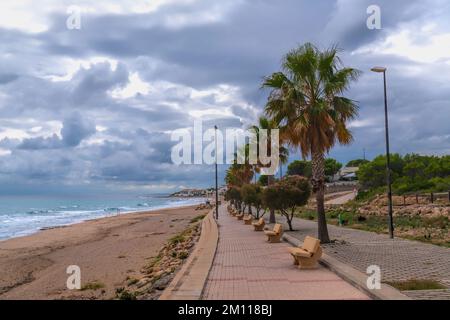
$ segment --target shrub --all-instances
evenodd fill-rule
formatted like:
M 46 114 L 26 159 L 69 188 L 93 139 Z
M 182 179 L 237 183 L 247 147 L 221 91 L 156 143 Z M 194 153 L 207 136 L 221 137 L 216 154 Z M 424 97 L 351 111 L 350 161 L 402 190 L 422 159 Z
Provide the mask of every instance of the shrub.
M 242 198 L 241 189 L 237 187 L 233 186 L 231 187 L 229 187 L 226 192 L 225 198 L 228 202 L 229 200 L 237 210 L 241 211 L 242 207 Z
M 117 290 L 116 291 L 116 297 L 120 300 L 136 300 L 136 294 L 124 289 L 125 288 L 121 288 Z
M 171 245 L 175 245 L 184 241 L 185 239 L 185 237 L 181 234 L 179 234 L 175 236 L 170 239 L 169 242 Z
M 195 223 L 202 220 L 206 215 L 199 215 L 199 216 L 192 218 L 190 221 L 191 225 L 193 223 Z
M 261 186 L 254 184 L 245 184 L 241 189 L 242 197 L 243 201 L 247 203 L 250 209 L 252 205 L 254 208 L 255 206 L 256 212 L 255 218 L 259 218 L 259 214 L 263 206 L 262 197 L 262 190 Z M 249 208 L 249 213 L 251 213 L 251 211 Z
M 290 230 L 292 231 L 292 219 L 297 208 L 306 204 L 311 194 L 311 188 L 309 182 L 306 178 L 298 176 L 289 176 L 284 179 L 266 188 L 263 193 L 263 203 L 270 209 L 275 210 L 279 210 L 282 215 L 285 216 Z
M 183 260 L 187 258 L 189 255 L 190 254 L 186 251 L 182 251 L 178 253 L 178 258 Z
M 95 281 L 87 283 L 81 287 L 82 292 L 83 291 L 88 290 L 97 290 L 105 287 L 106 286 L 102 283 L 97 281 Z
M 296 175 L 308 177 L 308 178 L 311 177 L 311 162 L 309 161 L 296 160 L 294 161 L 288 165 L 287 174 L 287 175 L 292 176 Z

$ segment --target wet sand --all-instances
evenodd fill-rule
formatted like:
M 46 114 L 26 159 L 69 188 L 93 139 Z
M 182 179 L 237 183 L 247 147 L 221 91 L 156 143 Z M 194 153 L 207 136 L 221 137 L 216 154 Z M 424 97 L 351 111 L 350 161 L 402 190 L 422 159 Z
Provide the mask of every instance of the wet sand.
M 160 249 L 167 240 L 187 227 L 191 219 L 207 212 L 206 210 L 195 210 L 195 206 L 177 208 L 127 214 L 87 221 L 69 226 L 45 230 L 29 236 L 0 241 L 0 299 L 109 299 L 114 297 L 116 288 L 123 286 L 127 277 L 137 277 L 141 269 L 152 257 L 156 256 Z M 68 290 L 66 284 L 69 275 L 65 272 L 69 265 L 78 265 L 81 270 L 81 286 L 96 283 L 102 288 L 81 290 Z

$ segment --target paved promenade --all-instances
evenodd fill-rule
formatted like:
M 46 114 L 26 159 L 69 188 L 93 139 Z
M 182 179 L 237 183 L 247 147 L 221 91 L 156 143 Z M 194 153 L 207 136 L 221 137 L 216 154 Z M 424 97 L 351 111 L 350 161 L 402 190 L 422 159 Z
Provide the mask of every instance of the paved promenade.
M 347 264 L 364 273 L 369 265 L 378 265 L 381 269 L 383 282 L 396 281 L 402 281 L 412 279 L 433 279 L 450 288 L 450 249 L 438 246 L 400 238 L 390 239 L 388 235 L 329 225 L 328 228 L 331 239 L 338 240 L 334 244 L 323 245 L 325 253 Z M 317 222 L 294 218 L 293 225 L 295 232 L 287 232 L 292 236 L 301 240 L 307 235 L 317 235 Z M 432 290 L 421 292 L 403 292 L 411 297 L 417 299 L 450 299 L 450 294 L 450 290 Z M 283 217 L 277 217 L 285 226 Z
M 227 213 L 225 207 L 221 205 L 219 216 L 219 241 L 214 261 L 204 288 L 203 299 L 222 300 L 232 299 L 241 300 L 266 299 L 289 299 L 293 300 L 310 299 L 369 299 L 366 295 L 349 284 L 330 271 L 321 266 L 315 270 L 300 270 L 296 267 L 287 251 L 289 245 L 283 242 L 276 244 L 267 243 L 263 232 L 254 232 L 252 226 L 244 225 L 242 221 L 238 221 Z

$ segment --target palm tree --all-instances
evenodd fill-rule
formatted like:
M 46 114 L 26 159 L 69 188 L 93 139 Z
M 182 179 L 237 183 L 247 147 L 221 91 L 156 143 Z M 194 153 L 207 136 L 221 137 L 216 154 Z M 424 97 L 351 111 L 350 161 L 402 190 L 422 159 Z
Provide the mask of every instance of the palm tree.
M 245 157 L 242 159 L 246 159 L 248 152 L 248 146 L 244 145 L 245 146 L 238 150 L 234 155 L 234 160 L 226 172 L 225 179 L 228 189 L 233 188 L 240 191 L 242 186 L 250 183 L 252 179 L 254 174 L 252 166 L 246 160 L 243 164 L 237 162 L 239 157 Z M 241 201 L 237 203 L 237 207 L 240 212 L 242 212 L 245 210 L 245 206 L 241 206 L 242 202 Z
M 246 160 L 243 164 L 238 163 L 238 157 L 246 157 L 248 153 L 248 146 L 245 146 L 238 151 L 238 152 L 234 154 L 234 160 L 232 165 L 227 169 L 225 177 L 225 181 L 228 186 L 232 186 L 241 187 L 242 185 L 250 183 L 254 175 L 253 168 Z
M 287 148 L 283 145 L 281 145 L 279 151 L 279 165 L 280 181 L 283 177 L 282 170 L 282 166 L 288 162 L 289 156 L 289 149 Z
M 299 147 L 303 158 L 311 155 L 312 163 L 312 178 L 311 182 L 316 196 L 318 220 L 318 237 L 324 243 L 330 242 L 326 221 L 324 203 L 325 184 L 324 165 L 324 157 L 337 141 L 342 144 L 349 144 L 353 138 L 351 133 L 346 126 L 347 122 L 357 116 L 358 107 L 354 101 L 342 96 L 349 87 L 350 83 L 358 78 L 360 73 L 357 69 L 343 67 L 338 54 L 338 49 L 334 46 L 322 52 L 309 42 L 288 53 L 284 58 L 282 64 L 282 72 L 277 72 L 264 79 L 263 86 L 272 89 L 264 112 L 281 126 L 281 137 L 287 140 L 289 144 L 295 147 Z
M 277 124 L 273 121 L 265 117 L 260 117 L 258 120 L 258 124 L 251 127 L 254 131 L 257 145 L 257 154 L 259 159 L 259 133 L 262 128 L 269 131 L 273 129 L 278 129 Z M 279 150 L 279 161 L 281 165 L 287 162 L 289 154 L 289 150 L 284 146 L 280 143 Z M 271 155 L 271 137 L 270 132 L 267 136 L 268 141 L 267 142 L 267 152 Z M 270 223 L 275 223 L 275 214 L 274 210 L 271 210 L 269 219 Z M 259 172 L 261 168 L 271 165 L 262 165 L 261 163 L 257 163 L 255 172 Z M 268 175 L 268 186 L 272 183 L 274 179 L 274 175 Z

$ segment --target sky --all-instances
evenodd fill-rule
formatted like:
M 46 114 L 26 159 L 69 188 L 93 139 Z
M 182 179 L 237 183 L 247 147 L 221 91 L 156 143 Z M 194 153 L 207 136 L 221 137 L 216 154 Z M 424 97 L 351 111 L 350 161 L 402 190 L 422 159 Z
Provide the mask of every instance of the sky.
M 91 192 L 102 190 L 125 192 L 165 192 L 187 187 L 208 187 L 213 185 L 214 167 L 206 165 L 175 165 L 171 160 L 171 148 L 177 143 L 170 140 L 172 130 L 192 127 L 195 120 L 202 120 L 206 130 L 216 124 L 221 128 L 247 128 L 262 115 L 269 92 L 260 88 L 263 77 L 280 70 L 281 58 L 290 50 L 308 41 L 323 49 L 335 44 L 340 48 L 343 65 L 362 70 L 362 75 L 345 95 L 357 101 L 360 108 L 359 117 L 349 124 L 355 139 L 350 146 L 335 146 L 328 156 L 343 162 L 362 157 L 364 151 L 368 160 L 385 151 L 382 75 L 370 72 L 371 66 L 387 66 L 389 113 L 392 153 L 450 154 L 450 3 L 445 0 L 398 0 L 394 1 L 336 0 L 309 1 L 305 0 L 238 0 L 216 1 L 194 0 L 129 0 L 115 1 L 17 0 L 0 3 L 0 171 L 0 193 Z M 367 8 L 375 3 L 381 10 L 381 29 L 369 29 Z M 73 22 L 74 12 L 79 12 L 79 28 L 68 28 L 68 19 Z M 299 158 L 298 151 L 292 149 L 291 160 Z M 220 166 L 220 179 L 224 174 L 225 166 Z

